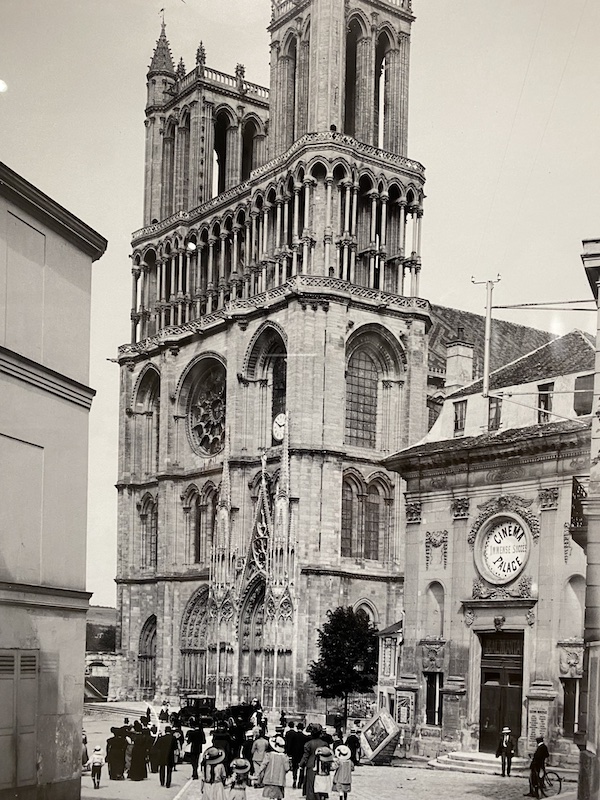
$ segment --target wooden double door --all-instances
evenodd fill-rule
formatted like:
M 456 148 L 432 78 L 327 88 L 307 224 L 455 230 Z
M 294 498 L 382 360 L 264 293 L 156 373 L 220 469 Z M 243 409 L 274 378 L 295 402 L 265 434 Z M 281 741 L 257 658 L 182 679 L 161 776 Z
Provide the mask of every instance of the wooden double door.
M 481 635 L 482 654 L 481 659 L 480 729 L 479 750 L 485 752 L 495 752 L 504 726 L 508 726 L 516 744 L 521 732 L 523 667 L 523 633 L 493 633 Z

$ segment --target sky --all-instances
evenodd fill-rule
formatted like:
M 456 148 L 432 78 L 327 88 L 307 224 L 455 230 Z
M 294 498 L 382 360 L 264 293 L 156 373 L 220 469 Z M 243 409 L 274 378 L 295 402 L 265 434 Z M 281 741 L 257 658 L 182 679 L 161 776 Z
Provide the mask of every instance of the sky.
M 436 303 L 484 314 L 485 287 L 471 283 L 502 277 L 494 289 L 494 305 L 580 300 L 591 297 L 580 259 L 582 239 L 600 238 L 600 57 L 600 2 L 590 0 L 413 0 L 408 156 L 425 164 L 427 181 L 423 223 L 421 295 Z M 129 336 L 131 232 L 142 226 L 145 85 L 147 68 L 159 33 L 162 7 L 175 63 L 182 57 L 188 69 L 194 67 L 197 45 L 204 41 L 208 66 L 233 74 L 237 62 L 245 63 L 247 80 L 268 86 L 270 0 L 38 0 L 2 0 L 0 7 L 0 78 L 8 88 L 0 94 L 0 159 L 109 239 L 106 255 L 93 266 L 90 385 L 97 390 L 90 417 L 90 451 L 88 520 L 88 586 L 94 606 L 115 604 L 118 368 L 111 360 Z M 595 313 L 539 310 L 495 310 L 493 315 L 560 334 L 577 327 L 594 332 Z

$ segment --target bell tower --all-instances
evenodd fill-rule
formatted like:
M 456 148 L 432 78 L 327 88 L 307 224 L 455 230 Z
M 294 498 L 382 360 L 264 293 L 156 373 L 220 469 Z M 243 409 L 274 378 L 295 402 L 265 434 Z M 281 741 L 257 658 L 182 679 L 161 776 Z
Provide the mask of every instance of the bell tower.
M 304 134 L 333 130 L 345 133 L 361 142 L 401 155 L 406 155 L 410 32 L 414 18 L 411 12 L 411 0 L 361 0 L 350 5 L 343 0 L 274 0 L 271 26 L 271 111 L 270 156 L 277 156 Z

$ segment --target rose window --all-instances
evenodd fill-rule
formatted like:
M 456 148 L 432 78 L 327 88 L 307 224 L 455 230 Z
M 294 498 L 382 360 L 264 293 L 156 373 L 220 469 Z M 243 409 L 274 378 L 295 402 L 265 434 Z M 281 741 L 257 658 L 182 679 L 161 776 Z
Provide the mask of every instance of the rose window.
M 226 400 L 226 390 L 225 369 L 218 363 L 206 370 L 198 381 L 191 397 L 188 417 L 190 438 L 193 446 L 196 451 L 206 455 L 214 455 L 223 449 L 224 443 Z

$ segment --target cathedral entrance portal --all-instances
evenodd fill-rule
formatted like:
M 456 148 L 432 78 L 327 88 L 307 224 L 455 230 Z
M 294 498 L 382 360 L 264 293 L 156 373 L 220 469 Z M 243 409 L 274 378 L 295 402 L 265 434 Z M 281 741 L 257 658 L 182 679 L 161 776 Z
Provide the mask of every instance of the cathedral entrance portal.
M 495 752 L 498 745 L 499 737 L 504 726 L 510 727 L 514 740 L 519 738 L 521 731 L 522 689 L 523 669 L 523 632 L 499 633 L 481 634 L 482 653 L 481 658 L 480 732 L 479 750 L 485 752 Z
M 263 706 L 270 705 L 271 698 L 265 696 L 265 688 L 266 660 L 264 648 L 264 637 L 265 585 L 263 581 L 256 581 L 249 592 L 241 613 L 240 636 L 240 699 L 244 702 L 250 702 L 254 697 L 258 698 Z

